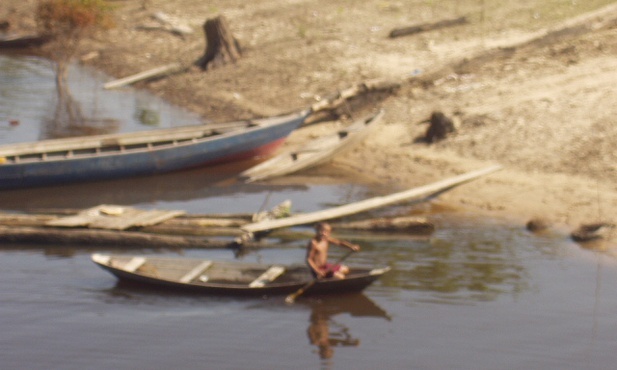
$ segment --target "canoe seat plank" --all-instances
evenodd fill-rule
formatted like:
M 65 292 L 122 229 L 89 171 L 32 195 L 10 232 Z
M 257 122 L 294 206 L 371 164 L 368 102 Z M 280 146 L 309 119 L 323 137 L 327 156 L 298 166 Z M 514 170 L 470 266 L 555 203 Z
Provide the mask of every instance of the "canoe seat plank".
M 188 272 L 182 277 L 180 278 L 180 282 L 185 283 L 189 283 L 199 275 L 200 275 L 208 268 L 212 265 L 212 261 L 206 260 L 208 261 L 204 261 Z
M 125 264 L 123 269 L 126 271 L 130 272 L 134 272 L 140 268 L 146 261 L 147 260 L 143 257 L 133 257 L 129 262 Z
M 252 288 L 262 287 L 266 285 L 267 283 L 271 282 L 281 275 L 285 270 L 285 268 L 281 266 L 272 266 L 256 279 L 248 285 Z

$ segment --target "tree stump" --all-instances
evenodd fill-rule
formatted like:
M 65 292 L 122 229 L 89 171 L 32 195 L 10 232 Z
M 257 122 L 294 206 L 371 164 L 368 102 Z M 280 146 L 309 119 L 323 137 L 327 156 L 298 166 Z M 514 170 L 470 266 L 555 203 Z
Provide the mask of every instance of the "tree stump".
M 241 50 L 238 42 L 233 36 L 228 26 L 226 19 L 222 16 L 218 16 L 205 22 L 203 26 L 206 40 L 206 47 L 205 54 L 201 57 L 197 63 L 203 70 L 216 68 L 223 65 L 236 62 L 241 56 Z

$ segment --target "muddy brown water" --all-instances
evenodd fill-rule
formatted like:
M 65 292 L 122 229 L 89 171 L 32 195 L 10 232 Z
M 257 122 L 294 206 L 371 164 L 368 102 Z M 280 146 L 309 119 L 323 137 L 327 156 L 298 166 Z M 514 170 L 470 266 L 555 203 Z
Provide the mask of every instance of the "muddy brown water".
M 91 252 L 123 252 L 295 264 L 304 258 L 304 240 L 268 240 L 281 246 L 254 251 L 237 258 L 231 250 L 119 250 L 111 248 L 3 244 L 0 252 L 0 362 L 1 368 L 46 369 L 377 369 L 612 369 L 616 360 L 617 330 L 617 270 L 614 258 L 580 247 L 557 230 L 534 236 L 509 220 L 489 219 L 476 215 L 435 210 L 426 214 L 438 228 L 427 240 L 409 237 L 344 235 L 362 245 L 362 251 L 347 260 L 350 265 L 393 267 L 388 274 L 360 294 L 301 298 L 293 305 L 284 304 L 284 297 L 238 298 L 186 295 L 124 285 L 89 261 Z M 150 208 L 181 209 L 194 213 L 251 212 L 290 198 L 296 211 L 310 211 L 375 195 L 375 191 L 344 177 L 339 184 L 310 184 L 281 186 L 245 185 L 229 180 L 236 168 L 202 169 L 149 178 L 0 192 L 0 208 L 15 211 L 52 207 L 81 208 L 103 203 Z M 3 93 L 0 123 L 7 119 L 7 90 Z M 21 122 L 37 122 L 44 114 L 31 112 Z M 13 134 L 9 127 L 0 134 L 0 141 Z M 39 85 L 47 83 L 25 74 Z M 343 251 L 333 250 L 334 257 Z
M 56 369 L 122 369 L 137 368 L 160 369 L 284 369 L 288 368 L 357 369 L 391 368 L 450 369 L 609 369 L 614 365 L 617 334 L 615 284 L 617 277 L 614 259 L 579 248 L 556 234 L 537 238 L 518 227 L 469 215 L 432 215 L 439 228 L 430 240 L 359 241 L 364 250 L 346 261 L 351 265 L 392 266 L 392 271 L 361 294 L 301 298 L 293 305 L 284 304 L 284 296 L 247 299 L 176 294 L 124 285 L 89 261 L 90 252 L 127 252 L 105 248 L 74 248 L 4 245 L 0 253 L 0 326 L 0 362 L 3 368 Z M 271 263 L 293 263 L 303 260 L 302 242 L 294 242 L 279 248 L 259 250 L 243 256 L 241 260 Z M 228 250 L 135 250 L 130 253 L 176 255 L 225 260 L 236 258 Z

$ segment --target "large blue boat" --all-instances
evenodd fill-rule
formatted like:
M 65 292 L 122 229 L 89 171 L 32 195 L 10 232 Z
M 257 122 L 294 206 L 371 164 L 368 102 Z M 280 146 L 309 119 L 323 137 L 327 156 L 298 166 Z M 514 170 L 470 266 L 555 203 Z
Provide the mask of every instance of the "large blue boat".
M 12 144 L 0 146 L 0 189 L 10 189 L 53 185 L 74 182 L 91 181 L 157 174 L 201 166 L 221 164 L 269 154 L 282 144 L 289 134 L 303 123 L 311 111 L 306 110 L 299 112 L 273 117 L 219 124 L 210 124 L 137 132 L 45 140 L 36 142 Z

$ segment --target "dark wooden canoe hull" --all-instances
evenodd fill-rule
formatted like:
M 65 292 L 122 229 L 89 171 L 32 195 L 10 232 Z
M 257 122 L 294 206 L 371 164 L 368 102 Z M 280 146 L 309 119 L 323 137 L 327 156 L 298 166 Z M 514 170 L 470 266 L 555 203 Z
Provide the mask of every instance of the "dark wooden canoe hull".
M 100 267 L 115 276 L 124 283 L 136 284 L 145 287 L 211 295 L 256 296 L 264 296 L 285 295 L 293 293 L 313 280 L 305 266 L 289 266 L 289 270 L 294 270 L 296 275 L 301 271 L 300 278 L 294 281 L 272 282 L 260 287 L 251 287 L 247 284 L 212 282 L 199 282 L 183 283 L 178 281 L 150 276 L 117 268 L 101 262 L 93 254 L 93 261 Z M 351 268 L 351 272 L 346 278 L 341 280 L 332 278 L 319 280 L 303 294 L 307 295 L 336 294 L 359 292 L 363 290 L 389 271 L 388 267 L 379 269 L 359 268 Z
M 202 139 L 188 140 L 147 146 L 147 143 L 121 148 L 100 148 L 87 154 L 84 149 L 67 155 L 57 150 L 46 155 L 44 160 L 27 159 L 18 161 L 10 160 L 10 146 L 0 147 L 3 160 L 0 164 L 0 189 L 6 189 L 53 185 L 74 182 L 93 181 L 158 174 L 202 166 L 206 166 L 232 162 L 270 153 L 283 143 L 287 136 L 303 122 L 307 112 L 286 116 L 271 124 L 258 125 Z M 48 143 L 52 143 L 56 148 L 63 138 L 35 143 L 43 147 Z M 106 136 L 103 139 L 111 142 L 122 140 L 122 134 Z M 71 142 L 75 142 L 76 138 L 70 138 Z

